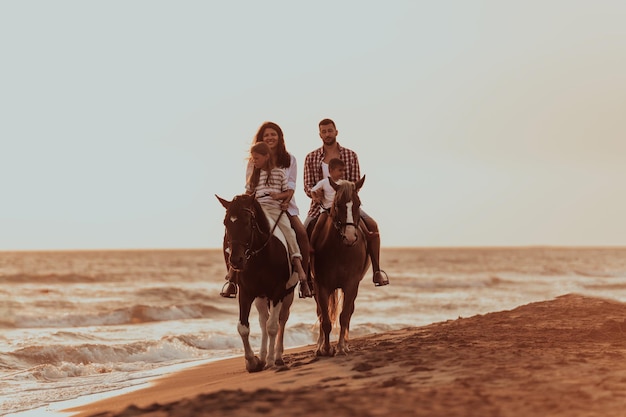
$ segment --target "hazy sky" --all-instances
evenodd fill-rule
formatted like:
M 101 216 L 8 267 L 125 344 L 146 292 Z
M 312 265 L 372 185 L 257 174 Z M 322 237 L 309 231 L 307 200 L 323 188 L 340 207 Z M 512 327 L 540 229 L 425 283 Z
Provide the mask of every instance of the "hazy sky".
M 309 202 L 302 190 L 302 167 L 306 153 L 321 145 L 316 123 L 326 116 L 336 120 L 340 144 L 357 151 L 366 180 L 361 193 L 364 207 L 380 224 L 383 246 L 626 245 L 626 2 L 622 1 L 263 1 L 0 1 L 0 250 L 27 249 L 167 248 L 207 248 L 221 245 L 224 211 L 213 194 L 230 199 L 243 191 L 245 162 L 252 138 L 262 121 L 276 121 L 285 132 L 288 150 L 298 158 L 299 180 L 296 197 L 304 219 Z

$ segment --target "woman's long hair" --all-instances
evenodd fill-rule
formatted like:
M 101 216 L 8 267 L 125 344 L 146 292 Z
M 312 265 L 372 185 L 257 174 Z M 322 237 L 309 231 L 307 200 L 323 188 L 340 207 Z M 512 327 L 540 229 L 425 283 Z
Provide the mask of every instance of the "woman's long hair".
M 266 165 L 260 169 L 253 166 L 253 171 L 248 179 L 248 183 L 252 191 L 254 191 L 258 185 L 260 177 L 261 170 L 267 170 L 266 184 L 268 184 L 271 177 L 270 173 L 273 168 L 275 168 L 274 163 L 271 157 L 271 152 L 269 146 L 264 142 L 257 142 L 252 146 L 250 150 L 250 154 L 255 153 L 265 156 L 270 156 L 267 161 Z
M 274 163 L 276 167 L 283 168 L 289 168 L 291 161 L 291 157 L 286 149 L 283 132 L 279 125 L 273 122 L 267 121 L 262 124 L 258 130 L 256 134 L 255 141 L 256 143 L 263 142 L 263 135 L 266 128 L 270 128 L 275 130 L 278 135 L 278 143 L 276 149 L 276 153 Z

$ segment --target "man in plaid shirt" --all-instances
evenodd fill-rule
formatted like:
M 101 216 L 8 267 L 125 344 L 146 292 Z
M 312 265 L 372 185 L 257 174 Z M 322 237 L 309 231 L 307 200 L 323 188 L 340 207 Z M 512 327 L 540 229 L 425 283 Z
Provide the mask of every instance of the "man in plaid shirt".
M 320 199 L 311 194 L 311 190 L 317 183 L 328 175 L 328 164 L 331 159 L 338 158 L 344 162 L 345 166 L 344 179 L 354 182 L 360 180 L 360 169 L 357 155 L 354 151 L 340 146 L 336 139 L 338 133 L 334 122 L 330 119 L 325 119 L 319 122 L 319 134 L 323 142 L 323 146 L 309 153 L 306 157 L 304 165 L 304 192 L 312 199 L 307 218 L 304 225 L 307 229 L 310 223 L 315 223 L 320 213 Z M 382 286 L 390 284 L 386 273 L 380 269 L 379 259 L 380 255 L 380 239 L 378 226 L 374 219 L 369 216 L 361 209 L 361 216 L 368 230 L 368 252 L 372 263 L 373 275 L 373 281 L 376 286 Z

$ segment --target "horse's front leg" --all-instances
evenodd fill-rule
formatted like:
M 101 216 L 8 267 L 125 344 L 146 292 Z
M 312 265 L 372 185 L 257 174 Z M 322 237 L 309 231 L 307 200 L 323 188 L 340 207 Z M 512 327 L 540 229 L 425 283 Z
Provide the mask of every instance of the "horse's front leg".
M 282 305 L 282 301 L 280 301 L 275 305 L 270 301 L 269 313 L 269 317 L 267 321 L 267 331 L 269 339 L 269 348 L 267 358 L 267 367 L 270 368 L 274 366 L 275 362 L 275 353 L 276 337 L 278 333 L 279 329 L 279 316 L 281 311 Z
M 240 292 L 239 301 L 239 311 L 240 309 L 239 321 L 237 329 L 242 339 L 244 350 L 244 355 L 248 372 L 257 372 L 263 369 L 264 365 L 254 353 L 249 341 L 250 329 L 249 320 L 249 316 L 252 304 L 252 300 L 248 297 L 241 293 Z
M 269 316 L 269 311 L 268 302 L 267 298 L 255 298 L 255 305 L 258 312 L 259 319 L 259 323 L 261 330 L 261 345 L 259 355 L 261 361 L 264 365 L 267 359 L 268 345 L 268 339 L 267 324 Z
M 293 302 L 294 297 L 294 293 L 292 290 L 283 300 L 283 301 L 279 317 L 279 326 L 278 333 L 276 339 L 275 364 L 281 366 L 285 364 L 283 359 L 284 347 L 284 336 L 286 324 L 290 314 L 290 308 Z
M 318 340 L 318 345 L 316 353 L 317 356 L 334 356 L 335 353 L 330 344 L 330 334 L 332 329 L 332 325 L 328 309 L 329 303 L 329 294 L 327 289 L 321 289 L 316 293 L 315 297 L 318 304 L 318 315 L 320 323 L 320 332 Z
M 344 292 L 344 300 L 339 322 L 340 322 L 340 329 L 337 347 L 337 352 L 346 355 L 349 353 L 348 340 L 348 336 L 351 317 L 355 308 L 355 301 L 358 291 L 358 287 L 356 288 L 351 288 Z

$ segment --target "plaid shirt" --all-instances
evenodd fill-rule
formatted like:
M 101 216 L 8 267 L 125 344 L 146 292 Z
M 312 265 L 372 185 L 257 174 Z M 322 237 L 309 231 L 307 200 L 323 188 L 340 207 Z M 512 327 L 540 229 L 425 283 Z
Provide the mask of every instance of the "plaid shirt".
M 311 190 L 319 181 L 323 179 L 322 164 L 325 156 L 323 146 L 307 154 L 305 159 L 304 168 L 304 190 L 307 196 L 311 197 Z M 338 145 L 340 154 L 340 158 L 345 164 L 345 175 L 343 179 L 355 182 L 360 179 L 360 169 L 357 154 L 353 151 L 347 148 L 342 147 Z M 309 217 L 317 217 L 320 212 L 320 205 L 312 200 L 308 214 Z

